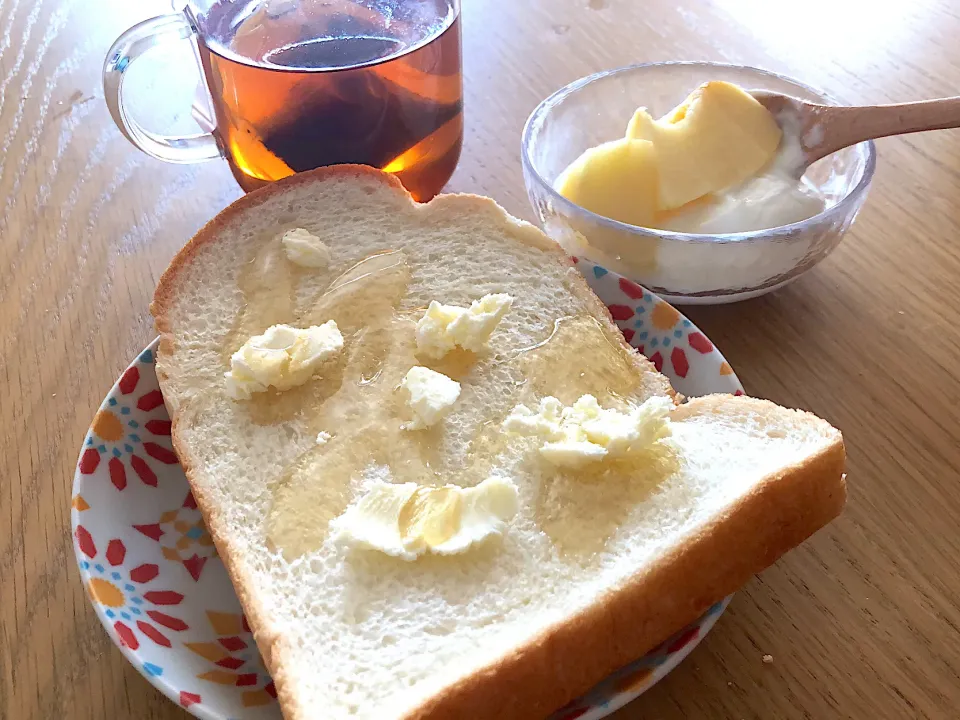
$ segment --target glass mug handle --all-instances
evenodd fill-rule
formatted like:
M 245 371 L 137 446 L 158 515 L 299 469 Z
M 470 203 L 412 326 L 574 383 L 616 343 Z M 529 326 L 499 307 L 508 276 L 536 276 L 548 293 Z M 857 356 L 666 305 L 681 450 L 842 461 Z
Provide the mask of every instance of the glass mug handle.
M 193 163 L 222 157 L 216 137 L 209 132 L 192 135 L 176 136 L 160 135 L 147 130 L 129 115 L 123 99 L 123 86 L 125 74 L 132 62 L 151 48 L 174 41 L 191 39 L 196 32 L 184 15 L 164 15 L 144 21 L 132 27 L 121 35 L 109 50 L 103 69 L 103 83 L 106 101 L 113 120 L 127 139 L 145 153 L 161 160 L 174 163 Z

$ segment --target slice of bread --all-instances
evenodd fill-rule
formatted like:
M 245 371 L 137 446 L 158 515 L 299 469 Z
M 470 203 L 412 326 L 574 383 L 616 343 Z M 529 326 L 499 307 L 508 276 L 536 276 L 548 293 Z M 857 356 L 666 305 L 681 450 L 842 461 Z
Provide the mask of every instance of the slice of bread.
M 604 308 L 556 245 L 534 227 L 511 217 L 488 198 L 445 195 L 416 205 L 394 179 L 371 170 L 345 166 L 296 176 L 243 197 L 215 218 L 179 253 L 160 281 L 152 308 L 161 336 L 156 368 L 173 423 L 175 447 L 275 682 L 287 719 L 408 718 L 538 718 L 548 714 L 673 633 L 837 515 L 845 502 L 844 451 L 840 433 L 814 416 L 746 397 L 712 396 L 691 400 L 672 411 L 673 450 L 599 472 L 561 471 L 538 458 L 536 439 L 504 435 L 501 422 L 514 407 L 552 394 L 568 405 L 587 392 L 607 407 L 633 406 L 655 395 L 680 399 L 648 361 L 626 345 Z M 519 510 L 503 534 L 455 555 L 424 554 L 413 562 L 341 543 L 329 526 L 377 481 L 474 486 L 490 475 L 511 479 L 519 489 Z M 277 322 L 304 327 L 335 319 L 344 337 L 343 357 L 303 386 L 238 401 L 227 395 L 225 377 L 232 351 Z M 463 306 L 489 293 L 508 293 L 515 301 L 480 353 L 454 352 L 433 364 L 416 354 L 415 323 L 431 300 Z M 427 365 L 458 380 L 462 392 L 448 415 L 428 430 L 403 430 L 410 417 L 395 388 L 414 364 Z M 329 268 L 297 268 L 282 253 L 280 235 L 303 227 L 329 246 Z

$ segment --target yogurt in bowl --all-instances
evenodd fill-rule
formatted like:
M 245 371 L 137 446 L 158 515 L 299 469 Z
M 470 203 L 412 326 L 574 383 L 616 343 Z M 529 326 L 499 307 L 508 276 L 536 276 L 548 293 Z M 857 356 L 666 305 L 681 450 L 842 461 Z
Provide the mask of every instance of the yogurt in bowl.
M 827 256 L 849 227 L 865 199 L 875 165 L 875 149 L 868 141 L 817 162 L 799 180 L 790 174 L 800 142 L 788 129 L 782 136 L 768 124 L 746 122 L 747 137 L 756 136 L 757 142 L 733 147 L 728 136 L 693 141 L 675 135 L 684 127 L 667 127 L 660 144 L 655 130 L 624 134 L 625 119 L 644 107 L 651 117 L 668 114 L 655 123 L 686 121 L 683 99 L 690 90 L 712 80 L 830 103 L 828 98 L 795 81 L 762 70 L 709 63 L 664 63 L 632 66 L 588 76 L 560 90 L 541 103 L 529 117 L 523 136 L 522 156 L 527 192 L 545 230 L 570 252 L 625 275 L 676 303 L 724 303 L 762 294 L 789 282 Z M 661 194 L 651 199 L 651 179 L 620 166 L 620 176 L 591 196 L 570 191 L 569 180 L 586 156 L 602 147 L 617 162 L 615 153 L 628 150 L 632 159 L 655 158 Z M 639 139 L 653 142 L 652 154 L 630 142 Z M 702 112 L 700 125 L 709 126 L 720 120 Z M 687 157 L 685 147 L 698 151 Z

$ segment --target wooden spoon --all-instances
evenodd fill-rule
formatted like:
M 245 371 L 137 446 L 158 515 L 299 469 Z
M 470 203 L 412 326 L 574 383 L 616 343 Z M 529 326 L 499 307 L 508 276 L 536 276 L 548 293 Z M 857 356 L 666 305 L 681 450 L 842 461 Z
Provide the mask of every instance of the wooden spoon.
M 960 127 L 960 97 L 951 97 L 932 100 L 888 105 L 853 107 L 832 106 L 812 103 L 790 96 L 759 90 L 750 93 L 774 115 L 785 132 L 797 133 L 803 157 L 795 169 L 798 178 L 814 162 L 841 149 L 869 139 L 932 130 Z

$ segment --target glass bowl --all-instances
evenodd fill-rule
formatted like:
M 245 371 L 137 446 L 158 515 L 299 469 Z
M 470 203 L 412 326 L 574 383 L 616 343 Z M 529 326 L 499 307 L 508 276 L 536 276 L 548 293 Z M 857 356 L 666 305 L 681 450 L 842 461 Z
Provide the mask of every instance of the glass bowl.
M 876 164 L 875 145 L 869 141 L 840 151 L 812 165 L 805 175 L 827 199 L 826 210 L 806 220 L 770 229 L 728 234 L 693 234 L 643 228 L 601 217 L 562 197 L 553 187 L 558 175 L 587 148 L 624 136 L 627 123 L 637 107 L 645 105 L 655 118 L 675 107 L 695 88 L 707 80 L 726 80 L 751 90 L 768 90 L 827 104 L 836 104 L 824 94 L 786 77 L 750 67 L 701 62 L 670 62 L 635 65 L 594 74 L 569 84 L 543 101 L 528 118 L 522 137 L 522 162 L 527 193 L 545 231 L 570 253 L 635 280 L 672 303 L 715 304 L 751 298 L 783 286 L 817 264 L 833 250 L 853 222 L 866 197 Z

